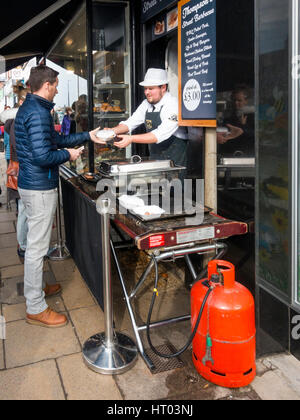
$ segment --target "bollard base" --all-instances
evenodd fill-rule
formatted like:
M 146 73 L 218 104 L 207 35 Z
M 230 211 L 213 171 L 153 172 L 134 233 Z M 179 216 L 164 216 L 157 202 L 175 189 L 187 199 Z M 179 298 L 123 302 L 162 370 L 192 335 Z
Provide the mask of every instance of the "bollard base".
M 129 337 L 123 334 L 116 332 L 114 335 L 114 340 L 111 346 L 107 346 L 104 333 L 97 334 L 86 341 L 83 347 L 83 357 L 86 364 L 90 369 L 98 373 L 110 375 L 123 374 L 132 368 L 137 359 L 138 353 L 134 341 Z
M 62 261 L 67 259 L 70 258 L 70 255 L 68 251 L 65 246 L 56 245 L 51 249 L 50 249 L 47 255 L 48 258 L 53 261 Z

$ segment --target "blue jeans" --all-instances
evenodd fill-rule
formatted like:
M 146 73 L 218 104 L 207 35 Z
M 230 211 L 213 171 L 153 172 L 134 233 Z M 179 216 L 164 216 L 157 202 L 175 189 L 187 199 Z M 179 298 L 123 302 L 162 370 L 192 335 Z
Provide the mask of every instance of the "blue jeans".
M 27 244 L 26 249 L 24 265 L 24 294 L 26 301 L 27 313 L 31 315 L 36 315 L 46 310 L 48 307 L 45 300 L 45 295 L 43 291 L 45 284 L 43 284 L 43 263 L 44 257 L 48 252 L 51 239 L 53 221 L 57 205 L 57 189 L 45 191 L 36 191 L 19 189 L 19 193 L 24 206 L 28 224 Z
M 21 198 L 18 201 L 18 209 L 17 230 L 17 240 L 19 245 L 22 250 L 26 250 L 27 244 L 27 237 L 28 229 L 27 218 L 26 214 L 25 207 Z

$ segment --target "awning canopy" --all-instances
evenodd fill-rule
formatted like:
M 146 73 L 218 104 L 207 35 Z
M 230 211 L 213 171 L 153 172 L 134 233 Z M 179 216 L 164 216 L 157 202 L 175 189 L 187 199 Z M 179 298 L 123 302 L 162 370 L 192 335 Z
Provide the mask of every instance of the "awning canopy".
M 32 57 L 45 55 L 60 35 L 65 29 L 83 3 L 83 0 L 44 0 L 40 3 L 35 0 L 26 0 L 26 2 L 18 0 L 9 4 L 8 1 L 1 3 L 1 14 L 3 17 L 0 27 L 0 55 L 4 57 L 7 71 L 30 60 Z

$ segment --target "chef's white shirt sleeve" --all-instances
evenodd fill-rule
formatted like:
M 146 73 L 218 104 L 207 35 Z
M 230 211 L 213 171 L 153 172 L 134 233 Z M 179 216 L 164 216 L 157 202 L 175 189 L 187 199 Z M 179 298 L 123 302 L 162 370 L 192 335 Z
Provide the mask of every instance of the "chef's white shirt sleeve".
M 162 122 L 158 128 L 152 131 L 152 135 L 153 133 L 157 139 L 157 144 L 167 140 L 175 134 L 179 127 L 178 124 L 178 102 L 175 98 L 168 94 L 162 99 L 161 104 L 156 105 L 158 109 L 162 104 L 161 114 L 160 114 Z M 149 108 L 148 100 L 144 100 L 142 103 L 132 115 L 129 119 L 120 123 L 126 125 L 130 132 L 145 123 L 146 114 Z
M 132 115 L 130 118 L 125 121 L 123 121 L 119 124 L 123 124 L 127 126 L 130 132 L 131 132 L 141 125 L 145 123 L 145 116 L 148 108 L 147 103 L 147 101 L 143 101 L 142 103 Z

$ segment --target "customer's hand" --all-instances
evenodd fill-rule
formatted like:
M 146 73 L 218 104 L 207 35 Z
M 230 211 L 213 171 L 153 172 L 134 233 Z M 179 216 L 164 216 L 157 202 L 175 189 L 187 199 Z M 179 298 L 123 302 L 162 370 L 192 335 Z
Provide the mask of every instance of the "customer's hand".
M 105 141 L 104 143 L 100 143 L 102 142 L 98 140 L 100 139 L 96 136 L 97 132 L 102 128 L 100 127 L 97 128 L 89 132 L 90 136 L 90 138 L 93 142 L 103 144 L 105 144 Z
M 70 155 L 70 159 L 68 160 L 73 161 L 74 161 L 78 159 L 83 152 L 84 148 L 85 147 L 80 147 L 82 148 L 74 149 L 67 149 L 67 151 L 68 151 Z

